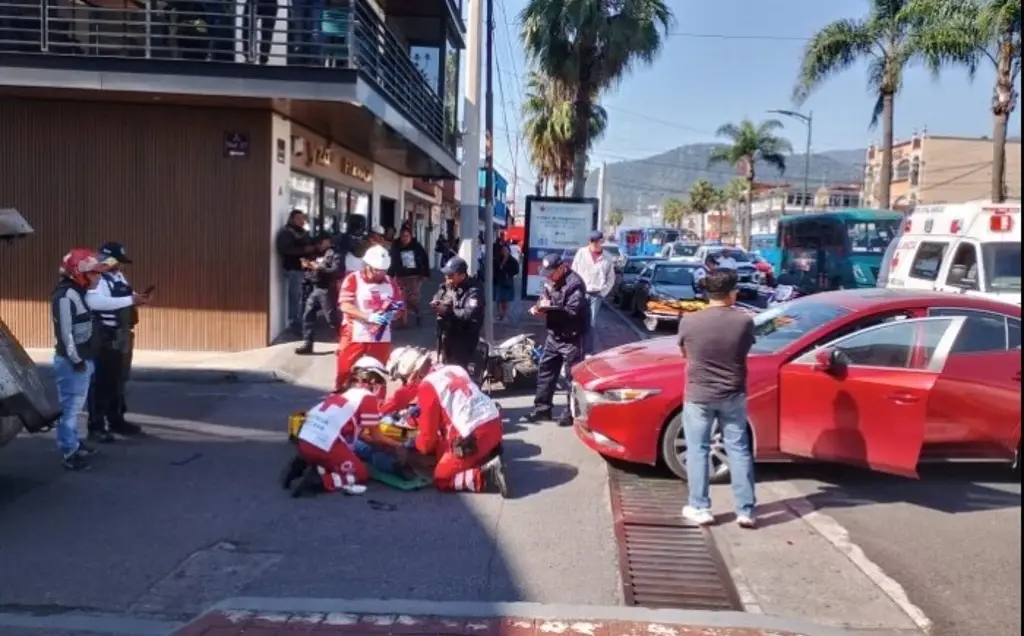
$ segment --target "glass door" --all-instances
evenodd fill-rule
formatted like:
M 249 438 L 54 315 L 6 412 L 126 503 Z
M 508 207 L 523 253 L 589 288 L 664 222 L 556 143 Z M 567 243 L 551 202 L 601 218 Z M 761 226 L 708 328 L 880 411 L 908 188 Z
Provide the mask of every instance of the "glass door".
M 290 210 L 301 210 L 309 220 L 308 229 L 315 227 L 315 223 L 320 214 L 320 208 L 319 191 L 317 179 L 298 173 L 292 172 L 289 178 Z

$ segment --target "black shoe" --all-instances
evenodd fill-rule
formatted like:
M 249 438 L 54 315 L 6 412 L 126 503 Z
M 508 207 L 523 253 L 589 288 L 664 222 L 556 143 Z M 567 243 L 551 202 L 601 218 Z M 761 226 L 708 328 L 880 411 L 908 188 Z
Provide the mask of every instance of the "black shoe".
M 80 449 L 63 458 L 63 465 L 65 469 L 73 471 L 79 471 L 88 470 L 90 467 L 86 454 Z
M 79 439 L 79 449 L 76 451 L 84 456 L 89 457 L 98 454 L 97 450 L 83 441 Z
M 544 421 L 549 421 L 553 419 L 552 414 L 552 408 L 536 408 L 526 416 L 527 421 L 533 423 Z
M 300 457 L 296 457 L 287 465 L 281 475 L 280 482 L 284 490 L 290 489 L 292 484 L 295 480 L 300 478 L 307 467 L 308 463 Z
M 304 344 L 295 349 L 294 352 L 297 355 L 309 355 L 314 352 L 313 343 L 304 343 Z
M 323 485 L 316 467 L 307 464 L 298 482 L 292 487 L 291 494 L 292 498 L 300 498 L 307 494 L 317 494 L 323 490 Z
M 563 427 L 573 427 L 573 419 L 570 413 L 567 411 L 559 415 L 556 421 L 558 426 Z
M 498 492 L 503 499 L 508 499 L 510 496 L 504 464 L 501 457 L 495 457 L 481 467 L 484 483 L 485 491 L 492 492 Z
M 111 423 L 109 427 L 110 432 L 125 436 L 136 436 L 142 434 L 142 428 L 136 424 L 125 421 L 119 421 L 121 422 Z
M 89 430 L 87 439 L 92 442 L 102 444 L 107 444 L 116 442 L 116 437 L 108 431 L 100 429 Z

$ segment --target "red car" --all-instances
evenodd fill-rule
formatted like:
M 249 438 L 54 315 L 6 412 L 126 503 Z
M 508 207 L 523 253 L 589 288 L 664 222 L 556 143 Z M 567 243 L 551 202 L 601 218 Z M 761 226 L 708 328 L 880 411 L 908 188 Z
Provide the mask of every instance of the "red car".
M 757 341 L 749 357 L 748 398 L 749 421 L 757 460 L 774 461 L 801 458 L 848 463 L 895 474 L 915 476 L 919 461 L 934 459 L 996 459 L 1017 461 L 1021 436 L 1021 307 L 988 299 L 954 294 L 873 288 L 816 294 L 770 308 L 754 316 Z M 680 421 L 686 366 L 673 337 L 665 337 L 619 347 L 590 358 L 573 369 L 572 406 L 575 430 L 582 441 L 601 455 L 629 462 L 653 465 L 661 462 L 685 480 L 685 442 Z M 728 481 L 729 467 L 719 435 L 712 445 L 712 481 Z

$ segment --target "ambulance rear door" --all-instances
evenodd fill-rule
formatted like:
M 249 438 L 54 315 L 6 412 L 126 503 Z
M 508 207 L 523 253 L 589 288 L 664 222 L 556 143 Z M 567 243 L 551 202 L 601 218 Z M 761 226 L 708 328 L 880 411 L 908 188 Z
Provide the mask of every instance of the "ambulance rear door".
M 939 276 L 939 284 L 936 289 L 948 292 L 982 296 L 1005 302 L 1021 305 L 1021 248 L 1020 203 L 1012 204 L 983 204 L 972 210 L 967 211 L 966 218 L 953 219 L 953 233 L 961 236 L 949 252 Z

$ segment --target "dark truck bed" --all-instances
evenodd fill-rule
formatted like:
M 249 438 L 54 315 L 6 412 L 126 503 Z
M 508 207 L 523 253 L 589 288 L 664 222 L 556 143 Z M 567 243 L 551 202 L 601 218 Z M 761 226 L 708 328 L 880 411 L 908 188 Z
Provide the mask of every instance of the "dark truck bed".
M 6 445 L 24 429 L 30 432 L 37 432 L 49 426 L 59 417 L 60 413 L 53 390 L 44 383 L 37 367 L 4 322 L 0 318 L 0 446 Z

